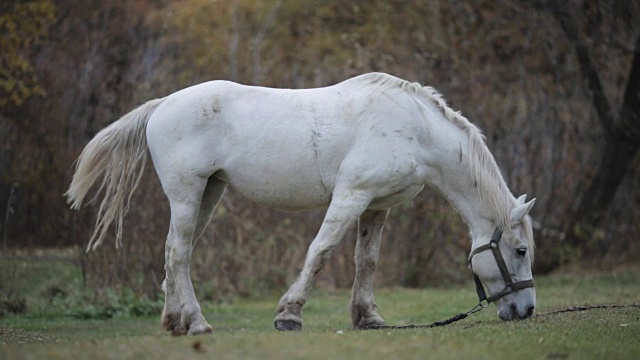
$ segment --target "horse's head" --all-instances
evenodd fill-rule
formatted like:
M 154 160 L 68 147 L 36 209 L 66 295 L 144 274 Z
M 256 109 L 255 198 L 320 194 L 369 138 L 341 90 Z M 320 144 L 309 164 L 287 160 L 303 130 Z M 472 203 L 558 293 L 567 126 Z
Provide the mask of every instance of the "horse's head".
M 469 261 L 476 278 L 476 285 L 480 287 L 479 294 L 482 298 L 482 283 L 487 287 L 487 301 L 496 303 L 498 307 L 498 317 L 503 320 L 523 319 L 532 315 L 536 304 L 536 294 L 533 281 L 532 270 L 534 247 L 531 219 L 528 214 L 535 202 L 535 198 L 525 204 L 526 195 L 522 195 L 517 201 L 510 214 L 510 225 L 503 229 L 496 229 L 494 235 L 489 243 L 480 244 L 472 250 Z

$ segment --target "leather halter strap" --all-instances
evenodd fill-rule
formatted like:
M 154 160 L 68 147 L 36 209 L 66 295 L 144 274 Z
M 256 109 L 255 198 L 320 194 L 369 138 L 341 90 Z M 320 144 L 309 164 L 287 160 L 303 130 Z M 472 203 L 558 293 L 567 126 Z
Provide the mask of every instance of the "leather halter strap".
M 497 226 L 491 238 L 490 242 L 475 249 L 471 253 L 469 257 L 469 264 L 473 273 L 475 285 L 479 300 L 481 304 L 485 301 L 489 304 L 509 294 L 526 288 L 535 287 L 534 279 L 517 282 L 514 283 L 500 250 L 499 243 L 502 237 L 502 232 Z M 491 251 L 505 283 L 505 288 L 493 295 L 487 296 L 481 281 L 475 272 L 473 272 L 472 261 L 473 256 L 488 250 Z

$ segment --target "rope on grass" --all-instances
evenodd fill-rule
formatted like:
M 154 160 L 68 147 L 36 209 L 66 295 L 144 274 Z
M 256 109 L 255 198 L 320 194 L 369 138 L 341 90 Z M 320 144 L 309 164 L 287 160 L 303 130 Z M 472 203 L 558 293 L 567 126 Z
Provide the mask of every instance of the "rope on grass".
M 461 313 L 448 319 L 427 324 L 414 324 L 398 326 L 389 325 L 373 326 L 368 327 L 361 330 L 375 330 L 398 329 L 398 330 L 409 329 L 442 327 L 466 318 L 470 315 L 481 310 L 483 307 L 474 307 L 473 309 L 465 313 Z M 534 315 L 534 317 L 540 317 L 562 313 L 575 312 L 580 312 L 598 309 L 625 308 L 633 307 L 640 308 L 640 304 L 636 303 L 631 304 L 611 304 L 607 305 L 603 304 L 578 306 L 569 307 L 564 309 L 546 312 Z
M 413 324 L 400 326 L 384 325 L 370 326 L 362 330 L 371 330 L 394 329 L 412 329 L 425 328 L 442 327 L 463 319 L 470 315 L 466 313 L 461 313 L 451 318 L 441 321 L 437 321 L 433 323 L 429 324 Z
M 636 307 L 640 308 L 640 304 L 636 303 L 631 304 L 613 304 L 605 305 L 601 304 L 597 305 L 593 305 L 575 306 L 564 309 L 552 311 L 547 312 L 534 315 L 534 317 L 539 317 L 556 314 L 571 312 L 578 312 L 591 310 L 598 309 L 625 308 L 632 307 Z

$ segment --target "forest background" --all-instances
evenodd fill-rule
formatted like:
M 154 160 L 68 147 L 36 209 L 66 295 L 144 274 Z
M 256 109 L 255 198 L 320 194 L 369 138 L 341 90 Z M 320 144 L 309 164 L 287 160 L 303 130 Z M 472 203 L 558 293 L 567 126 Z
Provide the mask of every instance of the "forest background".
M 124 247 L 117 250 L 108 239 L 95 253 L 83 252 L 95 223 L 96 205 L 71 212 L 63 196 L 73 173 L 73 163 L 87 142 L 100 130 L 141 103 L 208 80 L 224 79 L 255 85 L 290 88 L 327 86 L 365 72 L 381 71 L 440 89 L 453 109 L 459 109 L 483 130 L 488 144 L 515 196 L 525 193 L 538 199 L 532 214 L 536 224 L 537 257 L 534 272 L 542 274 L 571 263 L 611 266 L 637 263 L 640 253 L 640 156 L 640 4 L 636 1 L 391 0 L 387 1 L 299 0 L 85 0 L 11 0 L 0 3 L 0 232 L 4 253 L 36 248 L 73 248 L 87 286 L 100 292 L 108 288 L 128 288 L 151 297 L 157 296 L 164 273 L 164 242 L 168 228 L 169 209 L 152 166 L 148 166 L 125 222 Z M 192 275 L 201 299 L 219 300 L 229 296 L 250 295 L 266 289 L 283 289 L 294 279 L 325 212 L 321 210 L 297 213 L 277 211 L 254 204 L 230 190 L 215 212 L 213 221 L 194 253 Z M 422 287 L 467 281 L 468 228 L 439 194 L 427 188 L 409 204 L 392 210 L 385 230 L 377 276 L 377 284 Z M 326 286 L 345 287 L 352 282 L 355 233 L 342 243 L 318 281 Z

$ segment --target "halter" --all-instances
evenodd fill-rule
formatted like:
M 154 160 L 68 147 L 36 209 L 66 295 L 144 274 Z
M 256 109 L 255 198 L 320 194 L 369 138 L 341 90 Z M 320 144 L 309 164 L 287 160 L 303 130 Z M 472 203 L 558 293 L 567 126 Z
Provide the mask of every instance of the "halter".
M 475 285 L 479 300 L 480 307 L 486 307 L 490 303 L 495 301 L 511 293 L 527 288 L 531 288 L 535 287 L 534 279 L 516 282 L 514 283 L 500 250 L 499 245 L 502 236 L 502 232 L 497 226 L 490 241 L 490 242 L 475 249 L 471 253 L 469 257 L 469 264 L 473 273 Z M 481 281 L 475 272 L 473 272 L 472 263 L 472 258 L 479 253 L 486 251 L 487 250 L 491 250 L 505 283 L 505 288 L 497 293 L 488 297 L 487 296 Z

